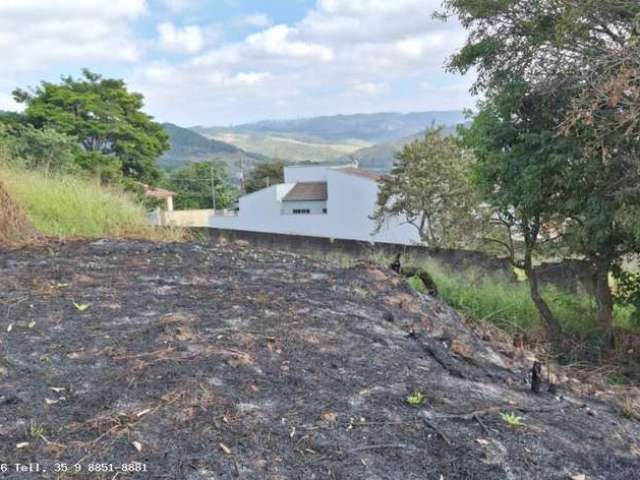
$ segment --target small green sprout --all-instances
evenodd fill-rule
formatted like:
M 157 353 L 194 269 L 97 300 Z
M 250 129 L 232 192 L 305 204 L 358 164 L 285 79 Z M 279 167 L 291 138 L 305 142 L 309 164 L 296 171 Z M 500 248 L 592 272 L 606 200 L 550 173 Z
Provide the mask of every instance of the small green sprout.
M 525 425 L 522 417 L 518 416 L 514 413 L 501 413 L 500 416 L 503 421 L 509 426 L 515 428 L 520 427 L 524 427 Z
M 28 436 L 33 439 L 37 439 L 44 435 L 45 431 L 44 426 L 40 425 L 37 423 L 33 421 L 31 421 L 28 428 L 27 433 Z
M 417 391 L 412 394 L 408 396 L 407 395 L 406 401 L 409 405 L 414 406 L 419 406 L 423 404 L 425 400 L 424 396 L 421 392 Z
M 86 311 L 89 307 L 89 305 L 87 304 L 79 304 L 74 302 L 73 304 L 76 309 L 80 312 L 82 312 Z

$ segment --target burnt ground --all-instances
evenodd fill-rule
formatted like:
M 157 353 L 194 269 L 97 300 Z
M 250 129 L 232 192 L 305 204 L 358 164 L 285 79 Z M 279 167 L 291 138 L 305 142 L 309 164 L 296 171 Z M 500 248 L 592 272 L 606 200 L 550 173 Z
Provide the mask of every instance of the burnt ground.
M 526 371 L 476 337 L 450 309 L 427 296 L 418 296 L 395 273 L 366 264 L 344 270 L 307 257 L 237 246 L 210 247 L 196 244 L 157 244 L 139 241 L 75 242 L 0 253 L 0 460 L 12 463 L 38 462 L 45 473 L 20 473 L 11 467 L 1 478 L 328 479 L 580 479 L 625 480 L 640 479 L 640 423 L 619 416 L 614 405 L 594 399 L 573 397 L 567 392 L 530 394 Z M 89 472 L 95 462 L 146 465 L 147 472 Z M 524 426 L 511 428 L 500 418 L 500 412 L 513 412 L 523 418 Z M 423 405 L 410 406 L 405 399 L 417 390 L 425 395 Z M 56 462 L 69 464 L 67 473 L 53 474 Z M 73 471 L 77 462 L 84 471 Z

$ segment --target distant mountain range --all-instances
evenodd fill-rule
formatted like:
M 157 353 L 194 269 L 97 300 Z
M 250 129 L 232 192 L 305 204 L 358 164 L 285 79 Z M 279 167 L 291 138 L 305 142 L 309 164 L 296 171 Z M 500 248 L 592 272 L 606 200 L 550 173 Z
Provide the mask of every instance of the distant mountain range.
M 228 166 L 231 174 L 236 176 L 242 167 L 248 171 L 254 163 L 266 161 L 270 158 L 263 155 L 247 152 L 233 145 L 223 142 L 210 139 L 188 129 L 169 123 L 164 123 L 163 127 L 169 135 L 171 147 L 159 160 L 159 165 L 168 169 L 173 169 L 184 165 L 189 162 L 196 162 L 216 159 L 224 161 Z
M 415 134 L 433 125 L 451 126 L 464 122 L 465 118 L 463 111 L 429 111 L 425 112 L 399 113 L 380 113 L 326 116 L 289 120 L 270 120 L 228 127 L 193 127 L 192 130 L 207 136 L 211 136 L 225 133 L 244 134 L 275 134 L 303 140 L 312 140 L 333 143 L 337 142 L 362 141 L 372 144 L 397 140 L 401 138 Z
M 160 160 L 160 165 L 166 168 L 174 168 L 191 161 L 200 161 L 216 158 L 226 161 L 234 177 L 239 174 L 241 162 L 245 172 L 251 169 L 253 164 L 271 159 L 279 159 L 289 163 L 342 163 L 358 161 L 363 168 L 387 173 L 392 167 L 396 153 L 406 144 L 422 136 L 426 129 L 434 125 L 443 126 L 448 133 L 454 132 L 456 125 L 464 123 L 465 117 L 462 111 L 360 114 L 328 116 L 291 120 L 270 120 L 229 127 L 194 127 L 187 129 L 168 123 L 163 126 L 169 134 L 172 147 Z

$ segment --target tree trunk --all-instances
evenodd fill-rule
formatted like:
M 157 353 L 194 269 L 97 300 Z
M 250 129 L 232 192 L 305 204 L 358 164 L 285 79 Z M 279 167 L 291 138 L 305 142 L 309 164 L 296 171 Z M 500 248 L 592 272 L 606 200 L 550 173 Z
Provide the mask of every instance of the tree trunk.
M 561 333 L 561 326 L 539 291 L 539 286 L 536 272 L 532 264 L 531 252 L 525 252 L 524 270 L 525 270 L 527 276 L 531 298 L 545 326 L 547 334 L 551 340 L 559 340 Z
M 599 262 L 595 264 L 594 279 L 594 291 L 597 307 L 597 321 L 605 337 L 605 341 L 608 346 L 613 346 L 613 297 L 609 283 L 609 276 L 610 266 L 608 262 Z

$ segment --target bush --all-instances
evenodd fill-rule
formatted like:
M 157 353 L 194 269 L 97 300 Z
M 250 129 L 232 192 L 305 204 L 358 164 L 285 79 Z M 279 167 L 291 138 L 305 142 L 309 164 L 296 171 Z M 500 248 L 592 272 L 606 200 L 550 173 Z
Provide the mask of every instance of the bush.
M 0 158 L 1 163 L 8 163 L 11 157 L 11 163 L 30 169 L 39 169 L 47 173 L 51 172 L 66 173 L 75 169 L 74 158 L 78 149 L 77 140 L 74 138 L 49 128 L 37 129 L 30 125 L 17 123 L 9 125 L 0 122 L 0 149 L 4 158 Z

